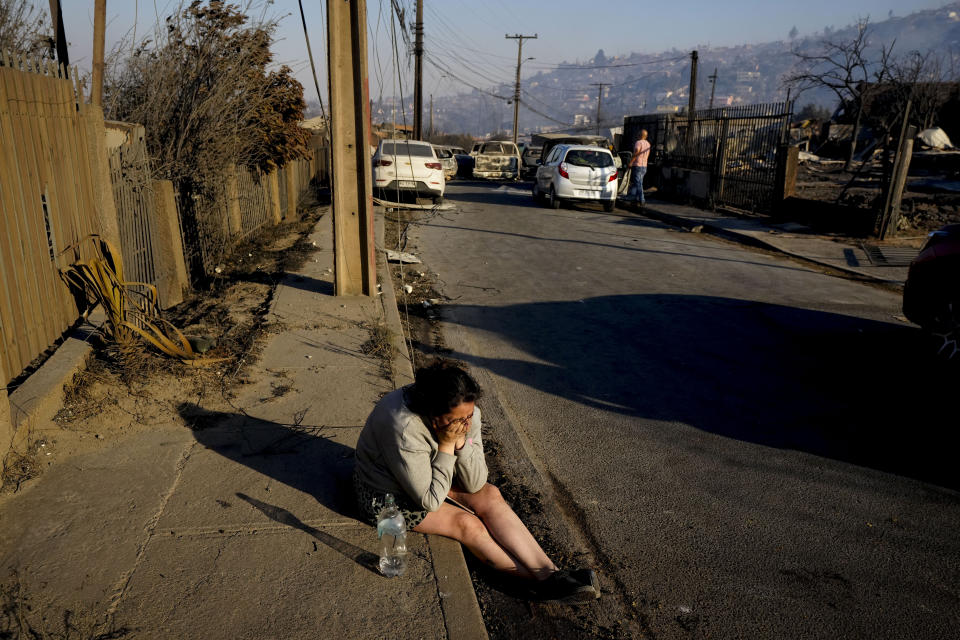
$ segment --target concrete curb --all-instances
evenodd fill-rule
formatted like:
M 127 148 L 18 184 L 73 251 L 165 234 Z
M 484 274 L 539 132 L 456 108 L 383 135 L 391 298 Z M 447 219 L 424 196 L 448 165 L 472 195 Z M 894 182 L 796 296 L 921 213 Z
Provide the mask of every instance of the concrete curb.
M 798 260 L 847 275 L 853 276 L 902 290 L 903 282 L 878 277 L 868 273 L 823 261 L 790 251 L 774 244 L 762 240 L 752 235 L 724 228 L 704 221 L 694 220 L 656 210 L 646 206 L 640 214 L 674 226 L 690 229 L 696 226 L 701 226 L 712 235 L 753 247 L 775 252 L 785 255 Z
M 430 550 L 448 640 L 488 640 L 488 636 L 461 546 L 458 542 L 441 536 L 427 535 L 427 540 Z M 392 352 L 391 367 L 394 386 L 398 388 L 415 381 L 412 362 L 405 340 L 395 293 L 385 251 L 382 247 L 376 251 L 381 284 L 381 299 Z M 378 237 L 383 238 L 383 215 L 378 215 L 376 227 Z
M 63 389 L 72 382 L 74 375 L 85 368 L 87 359 L 93 348 L 89 343 L 90 338 L 106 320 L 106 315 L 98 306 L 84 322 L 74 328 L 48 359 L 14 391 L 9 396 L 11 419 L 14 431 L 9 450 L 15 451 L 27 443 L 32 428 L 42 423 L 51 421 L 63 405 Z M 1 451 L 0 457 L 5 457 L 8 451 Z

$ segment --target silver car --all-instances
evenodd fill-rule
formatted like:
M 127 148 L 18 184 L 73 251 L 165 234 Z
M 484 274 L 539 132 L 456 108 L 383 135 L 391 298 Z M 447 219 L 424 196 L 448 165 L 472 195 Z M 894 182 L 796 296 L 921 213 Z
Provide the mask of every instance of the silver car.
M 605 211 L 613 211 L 616 202 L 618 173 L 613 156 L 609 150 L 595 146 L 560 144 L 554 146 L 538 168 L 533 187 L 533 195 L 536 200 L 546 198 L 550 208 L 559 208 L 561 201 L 600 202 Z
M 456 176 L 458 169 L 458 163 L 452 149 L 447 146 L 434 145 L 435 152 L 443 167 L 445 179 L 449 181 Z

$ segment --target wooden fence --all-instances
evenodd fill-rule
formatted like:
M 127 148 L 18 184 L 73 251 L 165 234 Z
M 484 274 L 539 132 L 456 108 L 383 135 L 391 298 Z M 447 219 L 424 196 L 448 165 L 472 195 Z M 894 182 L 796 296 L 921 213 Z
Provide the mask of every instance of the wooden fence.
M 74 83 L 66 77 L 62 68 L 3 55 L 0 71 L 0 214 L 3 222 L 0 231 L 0 374 L 4 386 L 47 349 L 78 319 L 78 308 L 74 298 L 59 277 L 59 270 L 74 261 L 73 253 L 63 251 L 89 234 L 101 232 L 97 177 L 91 157 L 91 119 L 100 116 L 87 110 Z
M 176 197 L 182 223 L 184 248 L 193 281 L 197 282 L 215 273 L 216 269 L 237 244 L 266 225 L 295 219 L 298 206 L 314 183 L 325 180 L 325 165 L 310 157 L 289 162 L 282 168 L 268 173 L 238 166 L 231 167 L 215 184 L 204 185 L 203 195 L 180 191 Z M 311 150 L 312 155 L 322 155 L 323 148 Z

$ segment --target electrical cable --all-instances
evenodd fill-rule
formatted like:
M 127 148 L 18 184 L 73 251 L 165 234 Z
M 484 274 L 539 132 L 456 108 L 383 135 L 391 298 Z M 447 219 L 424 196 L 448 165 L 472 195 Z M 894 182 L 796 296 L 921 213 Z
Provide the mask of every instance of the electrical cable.
M 327 122 L 326 114 L 324 109 L 322 97 L 311 48 L 305 16 L 303 8 L 302 0 L 298 0 L 299 7 L 303 29 L 311 68 L 321 112 L 321 116 L 324 122 Z

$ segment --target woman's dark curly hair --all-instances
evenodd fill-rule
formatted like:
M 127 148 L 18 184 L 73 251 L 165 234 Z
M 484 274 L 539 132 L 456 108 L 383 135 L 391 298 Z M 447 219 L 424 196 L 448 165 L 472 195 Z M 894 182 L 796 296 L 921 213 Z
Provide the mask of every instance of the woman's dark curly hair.
M 437 359 L 416 371 L 414 385 L 409 389 L 408 396 L 410 409 L 416 413 L 427 418 L 435 418 L 446 414 L 464 402 L 476 402 L 482 395 L 482 390 L 475 380 L 462 368 L 451 360 Z

